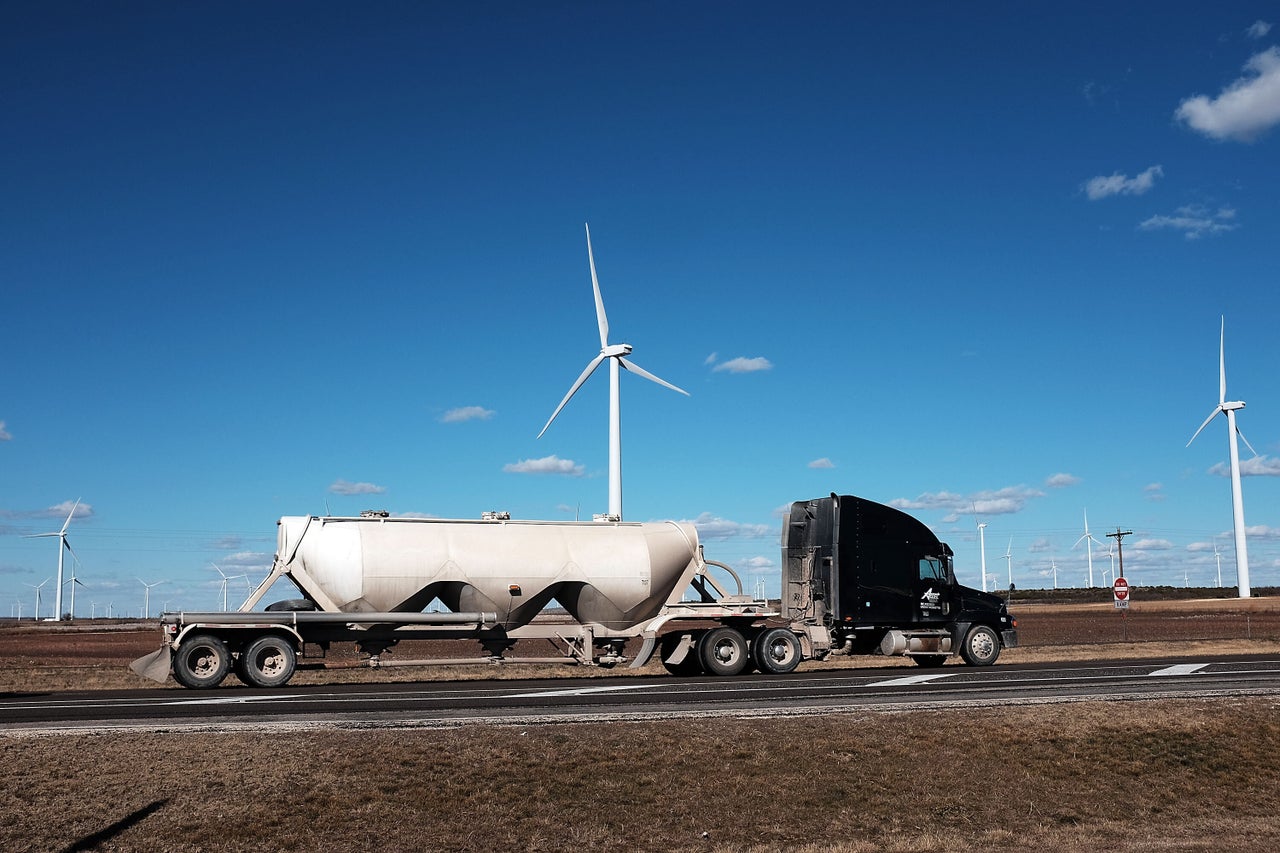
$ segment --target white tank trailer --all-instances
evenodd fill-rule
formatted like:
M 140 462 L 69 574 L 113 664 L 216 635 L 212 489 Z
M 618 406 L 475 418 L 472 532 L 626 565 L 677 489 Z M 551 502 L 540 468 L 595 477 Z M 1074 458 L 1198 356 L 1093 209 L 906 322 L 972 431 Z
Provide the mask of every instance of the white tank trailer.
M 169 675 L 190 688 L 216 687 L 233 670 L 242 682 L 259 688 L 285 685 L 298 667 L 322 668 L 332 642 L 354 641 L 366 666 L 528 662 L 641 667 L 658 651 L 665 669 L 676 675 L 734 675 L 756 669 L 768 674 L 788 674 L 803 660 L 858 653 L 912 656 L 920 666 L 940 665 L 956 651 L 971 665 L 988 665 L 1016 641 L 1016 626 L 1001 599 L 956 583 L 949 548 L 917 520 L 895 509 L 856 497 L 834 495 L 793 504 L 783 526 L 781 601 L 753 600 L 731 567 L 705 559 L 694 526 L 682 523 L 520 521 L 492 512 L 480 520 L 393 518 L 384 512 L 367 512 L 358 517 L 286 517 L 279 520 L 277 551 L 271 573 L 236 612 L 163 613 L 161 649 L 131 664 L 136 673 L 163 682 Z M 387 654 L 400 640 L 476 639 L 485 653 L 478 658 L 401 660 Z M 519 640 L 549 641 L 557 653 L 551 657 L 517 657 L 509 654 Z M 289 578 L 302 596 L 255 609 L 280 578 Z M 727 575 L 736 591 L 727 590 L 715 577 Z M 565 614 L 543 611 L 554 600 Z

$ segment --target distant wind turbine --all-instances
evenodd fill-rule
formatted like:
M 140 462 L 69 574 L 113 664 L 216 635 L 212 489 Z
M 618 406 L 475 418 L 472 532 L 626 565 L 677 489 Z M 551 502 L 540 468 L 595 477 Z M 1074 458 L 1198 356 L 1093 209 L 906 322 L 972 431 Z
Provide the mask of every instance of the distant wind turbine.
M 23 584 L 32 588 L 35 592 L 35 612 L 34 617 L 35 621 L 39 621 L 40 616 L 41 598 L 41 593 L 44 586 L 49 582 L 48 577 L 38 585 L 28 584 Z
M 1012 562 L 1011 548 L 1012 544 L 1012 537 L 1010 537 L 1009 544 L 1007 548 L 1006 553 L 1003 557 L 1007 562 L 1008 568 L 1009 588 L 1013 589 Z
M 78 497 L 60 531 L 28 535 L 24 538 L 35 538 L 58 537 L 60 540 L 58 556 L 57 581 L 55 589 L 55 613 L 51 621 L 56 621 L 61 618 L 62 594 L 62 589 L 64 581 L 64 551 L 71 551 L 74 557 L 74 553 L 67 539 L 67 530 L 71 520 L 78 508 L 80 500 Z
M 1225 320 L 1223 316 L 1220 334 L 1220 395 L 1218 404 L 1187 443 L 1187 448 L 1206 426 L 1220 413 L 1226 414 L 1228 426 L 1231 482 L 1234 523 L 1235 555 L 1240 598 L 1250 598 L 1251 594 L 1240 471 L 1237 434 L 1257 457 L 1257 454 L 1237 426 L 1235 412 L 1247 405 L 1242 401 L 1227 402 L 1226 396 L 1225 351 Z
M 1096 542 L 1101 545 L 1090 533 L 1087 517 L 1087 508 L 1084 512 L 1084 533 L 1076 542 L 1072 547 L 1073 551 L 1081 542 L 1085 542 L 1088 554 L 1089 586 L 1090 588 L 1094 587 L 1094 575 L 1091 549 L 1091 545 Z
M 608 515 L 611 520 L 622 520 L 621 461 L 621 435 L 619 381 L 619 368 L 624 368 L 660 385 L 688 396 L 687 392 L 646 371 L 625 358 L 633 349 L 630 344 L 608 344 L 609 326 L 596 274 L 588 224 L 586 228 L 589 261 L 598 323 L 601 350 L 588 364 L 537 436 L 542 436 L 564 407 L 594 371 L 605 359 L 609 359 L 610 375 L 609 437 L 609 492 Z
M 1217 568 L 1217 584 L 1218 588 L 1222 588 L 1221 555 L 1215 537 L 1213 542 L 1214 548 L 1214 552 Z
M 982 591 L 987 592 L 987 571 L 985 553 L 985 528 L 988 524 L 980 521 L 977 525 L 980 538 L 980 557 L 982 580 Z
M 143 619 L 149 619 L 149 594 L 151 588 L 165 582 L 164 580 L 157 581 L 150 584 L 138 578 L 139 582 L 145 587 L 144 600 L 144 604 Z
M 70 577 L 66 582 L 70 588 L 70 607 L 69 612 L 72 620 L 75 620 L 76 607 L 75 600 L 76 586 L 86 586 L 79 579 L 76 574 L 76 570 L 81 564 L 73 551 L 73 564 Z
M 211 566 L 218 572 L 221 577 L 222 611 L 228 611 L 228 584 L 229 580 L 243 578 L 247 580 L 247 575 L 229 576 L 224 573 L 218 565 L 211 563 Z

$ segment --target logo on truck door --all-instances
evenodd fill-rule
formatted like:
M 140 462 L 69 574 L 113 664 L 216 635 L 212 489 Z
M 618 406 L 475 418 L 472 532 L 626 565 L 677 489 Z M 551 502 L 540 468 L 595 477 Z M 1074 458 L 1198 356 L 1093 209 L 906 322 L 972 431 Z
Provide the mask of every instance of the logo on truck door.
M 941 593 L 930 587 L 921 597 L 920 602 L 921 610 L 926 612 L 943 611 L 944 609 L 940 603 Z

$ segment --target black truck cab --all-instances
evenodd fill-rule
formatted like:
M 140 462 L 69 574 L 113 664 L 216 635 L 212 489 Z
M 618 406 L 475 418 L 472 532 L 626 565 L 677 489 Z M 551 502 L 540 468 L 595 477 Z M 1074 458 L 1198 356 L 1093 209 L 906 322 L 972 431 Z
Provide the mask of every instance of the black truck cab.
M 953 550 L 920 521 L 900 510 L 858 497 L 832 494 L 827 497 L 793 503 L 783 528 L 783 614 L 793 620 L 823 625 L 831 632 L 834 647 L 846 653 L 910 654 L 921 665 L 938 665 L 957 650 L 970 665 L 993 664 L 1002 648 L 1016 646 L 1016 625 L 1001 598 L 959 584 L 954 575 Z

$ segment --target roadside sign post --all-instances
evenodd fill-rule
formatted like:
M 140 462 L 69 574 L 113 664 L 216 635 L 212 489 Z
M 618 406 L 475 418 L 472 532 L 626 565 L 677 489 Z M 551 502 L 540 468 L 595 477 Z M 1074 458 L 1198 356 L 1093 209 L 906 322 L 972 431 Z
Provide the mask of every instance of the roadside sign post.
M 1115 608 L 1122 611 L 1123 641 L 1127 643 L 1127 617 L 1130 601 L 1130 589 L 1127 580 L 1123 577 L 1117 577 L 1113 584 L 1113 595 Z

